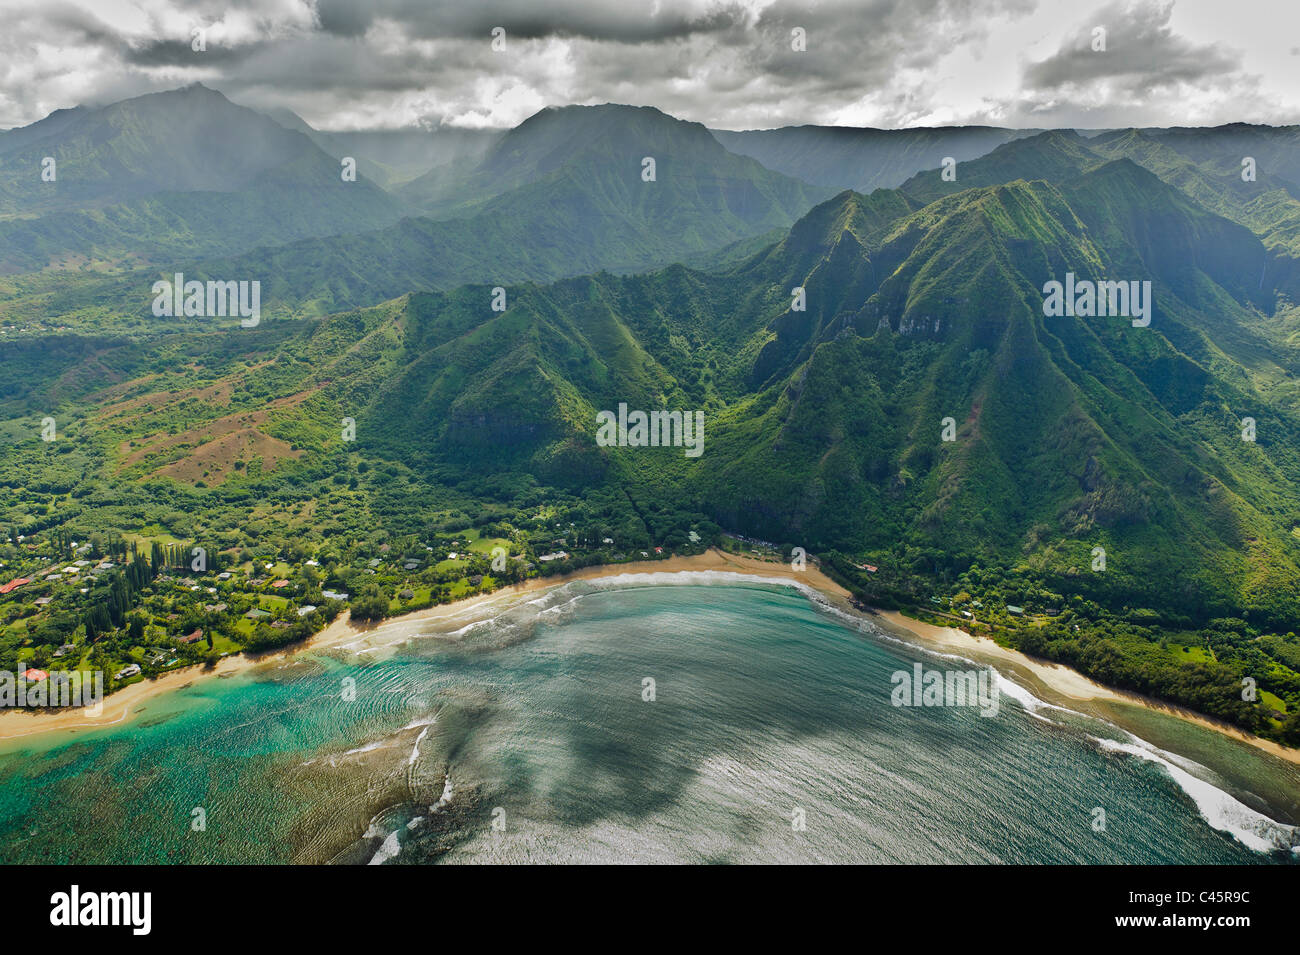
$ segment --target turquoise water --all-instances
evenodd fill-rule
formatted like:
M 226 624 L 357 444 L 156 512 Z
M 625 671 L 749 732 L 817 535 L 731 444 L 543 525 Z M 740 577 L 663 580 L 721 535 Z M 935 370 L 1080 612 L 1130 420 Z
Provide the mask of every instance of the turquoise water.
M 574 582 L 456 632 L 423 632 L 409 621 L 385 628 L 396 644 L 373 652 L 313 651 L 228 679 L 207 679 L 157 700 L 133 723 L 0 754 L 0 823 L 9 835 L 0 854 L 3 862 L 364 862 L 497 861 L 1234 863 L 1296 861 L 1287 847 L 1300 840 L 1285 812 L 1199 766 L 1147 746 L 1102 721 L 1044 705 L 1009 683 L 992 718 L 969 706 L 895 707 L 891 675 L 920 661 L 927 668 L 972 669 L 898 642 L 790 587 L 712 576 L 710 585 Z M 1300 794 L 1300 781 L 1278 764 L 1268 785 Z M 654 679 L 654 701 L 643 699 L 645 678 Z

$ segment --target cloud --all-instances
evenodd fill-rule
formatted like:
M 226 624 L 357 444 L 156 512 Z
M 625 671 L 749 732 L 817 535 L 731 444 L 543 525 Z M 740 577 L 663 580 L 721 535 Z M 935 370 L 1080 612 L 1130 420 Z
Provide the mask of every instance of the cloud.
M 1044 91 L 1082 87 L 1106 80 L 1130 94 L 1144 94 L 1185 83 L 1200 84 L 1241 69 L 1241 55 L 1216 48 L 1209 44 L 1197 44 L 1175 34 L 1170 24 L 1174 6 L 1172 0 L 1161 2 L 1116 2 L 1096 12 L 1087 26 L 1080 26 L 1070 35 L 1055 54 L 1029 67 L 1024 76 L 1026 89 Z
M 516 38 L 574 37 L 619 43 L 657 42 L 730 29 L 743 24 L 753 16 L 747 5 L 739 2 L 687 2 L 683 0 L 661 0 L 649 8 L 634 2 L 591 2 L 587 0 L 551 0 L 543 5 L 532 0 L 479 0 L 470 4 L 460 0 L 376 0 L 363 4 L 350 0 L 318 0 L 316 7 L 321 30 L 334 35 L 361 37 L 375 24 L 386 20 L 401 23 L 410 36 L 422 38 L 477 39 L 488 36 L 494 27 L 502 26 Z
M 1256 116 L 1282 117 L 1300 103 L 1293 87 L 1284 102 L 1264 96 L 1243 52 L 1203 37 L 1196 41 L 1177 32 L 1171 4 L 1162 0 L 1108 4 L 1090 13 L 1073 7 L 1065 24 L 1053 0 L 657 0 L 647 6 L 620 0 L 370 0 L 61 0 L 0 0 L 0 127 L 33 122 L 55 109 L 203 82 L 250 106 L 291 108 L 318 128 L 336 129 L 424 124 L 513 126 L 542 105 L 615 102 L 656 106 L 674 115 L 729 129 L 812 123 L 893 126 L 967 121 L 1025 125 L 1120 125 L 1139 116 L 1146 122 L 1207 122 L 1233 118 L 1233 96 L 1253 104 Z M 1090 50 L 1091 28 L 1102 23 L 1108 28 L 1106 53 Z M 1026 30 L 1056 38 L 1028 59 Z M 492 50 L 491 29 L 506 29 L 506 51 Z M 195 28 L 206 30 L 207 52 L 191 49 Z M 791 48 L 793 29 L 806 31 L 806 53 Z M 1284 0 L 1235 0 L 1239 4 L 1275 4 Z

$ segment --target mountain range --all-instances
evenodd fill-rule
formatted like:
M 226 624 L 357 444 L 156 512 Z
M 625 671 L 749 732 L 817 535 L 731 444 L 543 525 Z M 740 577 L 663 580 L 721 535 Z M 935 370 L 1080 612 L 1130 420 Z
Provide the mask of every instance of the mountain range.
M 342 183 L 328 141 L 286 115 L 276 122 L 198 87 L 92 110 L 65 110 L 29 128 L 2 133 L 0 318 L 12 367 L 23 373 L 0 397 L 10 417 L 55 408 L 93 439 L 70 467 L 66 492 L 107 500 L 119 483 L 190 508 L 269 486 L 256 457 L 309 498 L 343 475 L 365 482 L 358 454 L 388 476 L 370 506 L 406 520 L 405 493 L 523 507 L 555 494 L 662 533 L 690 516 L 726 530 L 949 581 L 990 565 L 1033 578 L 1043 593 L 1194 627 L 1224 617 L 1285 633 L 1300 628 L 1300 311 L 1300 129 L 1261 127 L 1108 131 L 965 129 L 712 131 L 642 106 L 548 108 L 506 133 L 446 142 L 420 174 L 410 142 L 365 162 L 391 171 L 375 182 Z M 148 313 L 150 283 L 174 269 L 198 278 L 259 278 L 269 320 L 249 332 L 217 319 L 156 321 Z M 619 407 L 704 411 L 705 453 L 597 445 L 596 413 Z M 1047 314 L 1047 286 L 1067 281 L 1150 283 L 1150 324 L 1123 315 Z M 48 152 L 60 163 L 56 190 L 22 178 Z M 217 227 L 204 216 L 256 209 L 261 226 Z M 357 445 L 342 445 L 335 421 L 355 420 Z

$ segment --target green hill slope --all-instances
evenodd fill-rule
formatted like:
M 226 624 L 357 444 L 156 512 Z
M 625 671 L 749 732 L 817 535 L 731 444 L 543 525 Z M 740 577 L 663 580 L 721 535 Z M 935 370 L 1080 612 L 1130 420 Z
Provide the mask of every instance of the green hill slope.
M 339 162 L 320 150 L 303 133 L 288 130 L 256 112 L 232 104 L 219 93 L 195 84 L 185 89 L 139 97 L 98 109 L 65 110 L 27 128 L 0 132 L 0 274 L 38 270 L 50 266 L 116 266 L 226 254 L 307 237 L 356 232 L 393 222 L 400 215 L 400 204 L 368 181 L 343 182 Z M 47 157 L 55 159 L 55 181 L 42 181 L 42 161 Z

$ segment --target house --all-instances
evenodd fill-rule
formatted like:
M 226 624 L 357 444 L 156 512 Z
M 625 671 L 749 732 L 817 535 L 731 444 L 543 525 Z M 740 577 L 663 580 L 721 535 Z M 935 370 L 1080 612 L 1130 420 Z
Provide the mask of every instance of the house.
M 411 560 L 404 563 L 404 569 L 408 571 L 413 570 L 419 567 L 419 562 L 417 561 Z
M 298 617 L 304 617 L 315 611 L 318 608 L 314 605 L 305 605 L 297 610 Z
M 191 633 L 179 638 L 179 643 L 188 644 L 196 642 L 202 638 L 204 634 L 203 629 L 196 629 Z
M 254 620 L 258 620 L 268 618 L 272 615 L 268 612 L 257 608 L 249 610 L 244 616 L 249 619 Z
M 141 669 L 139 665 L 133 663 L 123 668 L 115 674 L 114 679 L 119 680 L 135 676 L 141 674 Z
M 1 586 L 0 587 L 0 595 L 7 594 L 27 583 L 32 581 L 28 578 L 17 578 Z
M 53 654 L 56 658 L 64 656 L 75 649 L 75 644 L 67 643 L 60 646 Z
M 379 558 L 373 558 L 368 561 L 367 566 L 371 568 L 374 568 L 380 565 L 381 561 Z
M 280 589 L 286 586 L 288 586 L 289 582 L 287 579 L 280 579 L 272 582 L 271 586 L 276 589 Z
M 33 602 L 38 606 L 45 606 L 49 604 L 52 600 L 52 598 L 48 596 L 38 598 Z
M 350 597 L 349 593 L 345 592 L 329 590 L 322 590 L 322 595 L 327 599 L 347 601 Z
M 548 562 L 558 560 L 567 559 L 569 556 L 565 551 L 557 551 L 552 553 L 538 556 L 538 559 L 543 562 Z
M 663 548 L 658 546 L 654 547 L 654 552 L 657 554 L 662 554 L 663 552 Z
M 1007 612 L 1014 615 L 1022 615 L 1024 612 L 1024 608 L 1019 606 L 1011 605 L 1007 605 L 1006 608 Z
M 470 585 L 477 586 L 481 585 L 483 579 L 483 575 L 474 575 L 469 578 Z
M 611 545 L 615 542 L 612 538 L 606 537 L 602 539 L 602 543 L 607 545 Z
M 47 671 L 32 668 L 23 671 L 21 675 L 26 680 L 30 682 L 39 682 L 47 679 L 49 675 Z
M 229 580 L 232 576 L 230 572 L 222 572 L 217 575 L 217 579 L 221 581 Z

